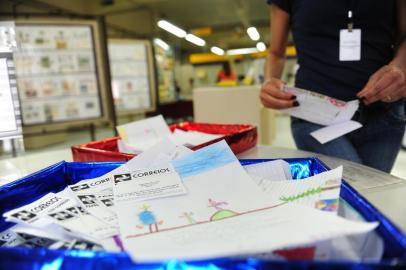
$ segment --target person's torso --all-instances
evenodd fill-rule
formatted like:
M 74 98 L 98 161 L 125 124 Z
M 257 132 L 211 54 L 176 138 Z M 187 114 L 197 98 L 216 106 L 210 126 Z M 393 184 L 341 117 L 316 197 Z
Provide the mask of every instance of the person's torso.
M 388 64 L 393 57 L 397 31 L 396 16 L 396 0 L 290 0 L 290 22 L 298 57 L 299 69 L 296 76 L 296 86 L 345 100 L 356 99 L 356 93 L 362 89 L 372 74 L 384 65 Z M 341 29 L 347 29 L 347 15 L 350 8 L 353 12 L 354 29 L 361 29 L 361 61 L 339 61 L 339 33 Z

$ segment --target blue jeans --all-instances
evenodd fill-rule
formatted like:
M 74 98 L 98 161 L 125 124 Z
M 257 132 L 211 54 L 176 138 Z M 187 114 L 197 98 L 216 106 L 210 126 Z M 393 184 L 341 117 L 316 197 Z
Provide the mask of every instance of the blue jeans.
M 309 134 L 318 129 L 323 127 L 294 117 L 291 118 L 291 126 L 292 132 L 297 148 L 302 150 L 320 153 L 326 155 L 348 160 L 369 166 L 385 172 L 390 173 L 395 161 L 401 145 L 405 129 L 405 120 L 404 99 L 397 102 L 388 104 L 380 103 L 369 106 L 361 106 L 352 119 L 359 122 L 364 125 L 363 127 L 346 135 L 324 144 L 321 144 Z

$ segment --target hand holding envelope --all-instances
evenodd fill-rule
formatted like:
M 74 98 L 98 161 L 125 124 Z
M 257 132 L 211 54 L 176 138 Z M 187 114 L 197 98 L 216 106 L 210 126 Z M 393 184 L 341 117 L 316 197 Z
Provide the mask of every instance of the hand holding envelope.
M 298 88 L 290 87 L 283 85 L 282 91 L 295 95 L 297 100 L 300 104 L 300 106 L 283 110 L 281 110 L 295 117 L 317 124 L 327 126 L 315 131 L 310 134 L 312 136 L 322 144 L 323 144 L 342 136 L 362 127 L 363 124 L 350 120 L 358 109 L 359 105 L 359 100 L 354 100 L 347 102 L 332 98 L 321 94 Z

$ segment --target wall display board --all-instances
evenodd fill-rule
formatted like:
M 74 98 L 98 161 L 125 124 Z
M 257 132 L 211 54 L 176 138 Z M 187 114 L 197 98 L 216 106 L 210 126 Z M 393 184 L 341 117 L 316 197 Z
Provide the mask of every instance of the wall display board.
M 54 20 L 40 21 L 28 20 L 16 22 L 16 37 L 18 48 L 14 55 L 19 93 L 21 102 L 23 122 L 24 126 L 44 125 L 55 124 L 92 123 L 96 120 L 108 120 L 107 94 L 101 44 L 98 24 L 94 21 Z
M 0 106 L 1 110 L 0 117 L 0 140 L 6 139 L 17 138 L 22 136 L 22 125 L 21 118 L 19 101 L 15 76 L 15 70 L 13 60 L 13 56 L 11 52 L 0 52 Z
M 175 85 L 174 66 L 174 58 L 173 51 L 170 47 L 168 50 L 165 50 L 159 46 L 155 45 L 155 56 L 157 65 L 158 75 L 158 87 L 159 99 L 160 103 L 165 103 L 177 100 L 176 99 Z
M 126 114 L 131 114 L 155 110 L 155 80 L 153 62 L 152 50 L 150 42 L 146 41 L 125 39 L 109 39 L 108 45 L 110 68 L 114 101 L 117 113 L 121 115 Z
M 14 21 L 0 21 L 0 52 L 11 52 L 17 48 L 17 46 L 15 36 L 15 26 Z

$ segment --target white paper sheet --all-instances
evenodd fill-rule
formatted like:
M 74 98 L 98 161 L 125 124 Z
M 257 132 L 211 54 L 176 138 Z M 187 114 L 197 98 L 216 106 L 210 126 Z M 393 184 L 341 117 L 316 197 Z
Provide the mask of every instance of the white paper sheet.
M 217 219 L 260 208 L 268 205 L 268 199 L 247 174 L 226 143 L 222 141 L 197 151 L 173 162 L 173 166 L 182 179 L 187 191 L 187 195 L 159 199 L 142 202 L 125 203 L 117 204 L 117 212 L 119 219 L 121 236 L 125 246 L 126 241 L 125 236 L 147 234 L 151 232 Z M 245 200 L 242 198 L 250 198 Z
M 133 147 L 129 145 L 124 141 L 120 139 L 118 139 L 117 142 L 117 147 L 120 153 L 134 154 L 136 155 L 141 153 L 143 151 L 139 150 L 138 150 Z
M 132 172 L 145 168 L 156 167 L 163 164 L 167 165 L 171 161 L 183 157 L 193 152 L 193 151 L 183 146 L 178 146 L 166 137 L 151 148 L 135 157 L 125 164 L 102 176 L 92 179 L 83 180 L 76 184 L 69 187 L 75 195 L 88 196 L 97 197 L 90 200 L 94 203 L 88 204 L 81 203 L 90 213 L 114 226 L 118 225 L 114 209 L 113 190 L 113 175 Z
M 133 147 L 140 151 L 144 151 L 154 145 L 162 139 L 166 137 L 171 136 L 171 132 L 164 119 L 161 115 L 119 126 L 117 126 L 117 130 L 121 138 L 127 143 Z
M 164 166 L 139 170 L 133 172 L 129 171 L 122 173 L 113 175 L 114 183 L 113 192 L 114 190 L 114 200 L 116 204 L 123 202 L 135 202 L 148 200 L 166 197 L 177 196 L 185 194 L 186 190 L 180 177 L 174 169 L 172 165 L 169 164 Z
M 76 232 L 82 238 L 88 239 L 93 241 L 97 241 L 100 239 L 107 238 L 113 236 L 117 234 L 116 228 L 106 223 L 87 212 L 83 207 L 79 206 L 77 207 L 70 207 L 62 210 L 58 210 L 50 213 L 48 213 L 48 217 L 55 223 L 73 232 Z
M 321 94 L 298 88 L 284 86 L 282 90 L 296 95 L 297 99 L 301 106 L 283 110 L 281 110 L 295 117 L 314 123 L 327 126 L 344 122 L 349 121 L 357 110 L 360 102 L 357 100 L 346 102 L 329 97 Z
M 153 146 L 161 140 L 165 138 L 168 138 L 176 144 L 191 147 L 224 137 L 222 134 L 212 134 L 196 131 L 185 131 L 177 128 L 172 134 L 161 114 L 160 116 L 153 117 L 123 125 L 117 127 L 118 132 L 122 139 L 117 141 L 118 148 L 120 152 L 125 153 L 138 154 Z
M 320 216 L 320 211 L 298 205 L 292 208 L 284 202 L 272 202 L 267 194 L 263 193 L 248 176 L 224 141 L 207 147 L 173 163 L 175 168 L 181 177 L 188 191 L 187 195 L 146 201 L 141 203 L 119 203 L 116 208 L 119 218 L 121 236 L 125 249 L 137 260 L 157 260 L 173 258 L 192 259 L 253 253 L 260 252 L 269 252 L 275 248 L 312 243 L 316 241 L 349 234 L 368 231 L 374 228 L 376 224 L 353 224 L 339 218 L 333 219 Z M 297 225 L 301 223 L 301 229 L 297 230 Z M 295 231 L 290 235 L 290 229 Z
M 273 160 L 275 161 L 270 161 L 252 164 L 244 166 L 244 168 L 247 172 L 259 186 L 265 185 L 261 182 L 274 181 L 283 181 L 292 179 L 289 163 L 283 160 Z
M 52 224 L 54 223 L 48 225 L 40 227 L 36 227 L 24 224 L 17 224 L 12 227 L 12 230 L 17 233 L 23 233 L 27 234 L 36 235 L 40 237 L 47 237 L 58 240 L 62 241 L 69 242 L 78 237 L 73 234 L 73 233 L 66 230 L 62 227 L 56 224 Z
M 78 204 L 77 202 L 72 200 L 68 197 L 64 196 L 64 193 L 58 194 L 53 193 L 49 193 L 38 200 L 33 202 L 29 204 L 13 210 L 7 212 L 3 214 L 7 221 L 18 223 L 28 224 L 37 227 L 49 225 L 50 221 L 47 219 L 47 214 L 54 211 L 58 209 L 63 209 L 68 207 L 77 206 Z
M 384 242 L 381 236 L 375 230 L 369 233 L 356 235 L 338 239 L 334 239 L 332 244 L 337 255 L 354 261 L 361 261 L 378 262 L 382 258 L 384 249 Z M 345 201 L 341 199 L 339 204 L 338 215 L 343 217 L 349 220 L 356 221 L 365 221 L 365 218 L 350 205 Z
M 261 187 L 268 196 L 270 200 L 279 203 L 292 203 L 304 205 L 317 209 L 329 212 L 337 213 L 342 175 L 343 168 L 341 167 L 325 172 L 316 175 L 302 180 L 288 181 L 272 181 L 264 182 Z
M 180 129 L 175 129 L 172 135 L 172 138 L 175 143 L 179 145 L 191 146 L 195 146 L 211 141 L 225 136 L 221 134 L 211 134 L 195 131 L 184 131 Z
M 101 250 L 101 247 L 95 243 L 92 243 L 82 239 L 77 239 L 78 235 L 68 237 L 63 239 L 56 237 L 54 232 L 61 228 L 55 224 L 48 226 L 40 228 L 33 227 L 27 225 L 17 224 L 8 230 L 4 232 L 0 233 L 0 246 L 17 247 L 27 247 L 31 248 L 38 247 L 53 249 L 71 249 L 75 248 L 76 249 Z M 79 246 L 77 245 L 82 244 Z
M 134 260 L 139 262 L 172 259 L 203 259 L 217 257 L 269 253 L 276 249 L 304 245 L 331 238 L 368 232 L 376 228 L 377 223 L 361 223 L 349 221 L 327 213 L 298 205 L 283 205 L 274 208 L 255 211 L 234 217 L 211 222 L 153 233 L 142 236 L 129 236 L 125 242 L 125 247 Z
M 118 226 L 117 216 L 111 207 L 114 206 L 113 195 L 113 190 L 111 181 L 109 176 L 103 176 L 97 178 L 80 182 L 74 185 L 69 186 L 72 193 L 77 199 L 80 204 L 89 212 L 96 217 L 109 224 L 113 226 Z
M 15 232 L 11 228 L 5 231 L 1 232 L 0 233 L 0 247 L 13 247 L 21 245 L 23 242 L 24 244 L 24 239 L 21 237 Z
M 162 163 L 162 157 L 165 156 L 169 157 L 170 160 L 174 160 L 179 158 L 184 157 L 194 152 L 193 151 L 183 146 L 176 145 L 173 141 L 168 138 L 164 138 L 157 143 L 146 151 L 140 154 L 129 161 L 124 165 L 123 170 L 135 170 L 139 169 L 148 168 L 152 166 L 158 166 L 163 164 L 167 164 L 167 160 L 165 158 Z M 113 173 L 122 170 L 120 169 L 116 169 Z
M 19 246 L 17 247 L 34 248 L 47 248 L 51 249 L 56 248 L 66 243 L 66 242 L 61 241 L 57 240 L 47 237 L 41 237 L 39 236 L 22 233 L 17 233 L 19 240 L 23 240 L 15 246 Z M 17 244 L 14 240 L 12 244 Z
M 65 249 L 84 250 L 99 251 L 103 250 L 102 246 L 96 243 L 87 241 L 86 240 L 76 239 L 62 246 L 59 246 L 58 249 Z
M 322 144 L 324 144 L 342 136 L 349 133 L 362 127 L 362 126 L 363 125 L 358 122 L 350 120 L 351 121 L 348 121 L 337 124 L 332 125 L 322 128 L 310 133 L 311 136 L 313 137 Z

